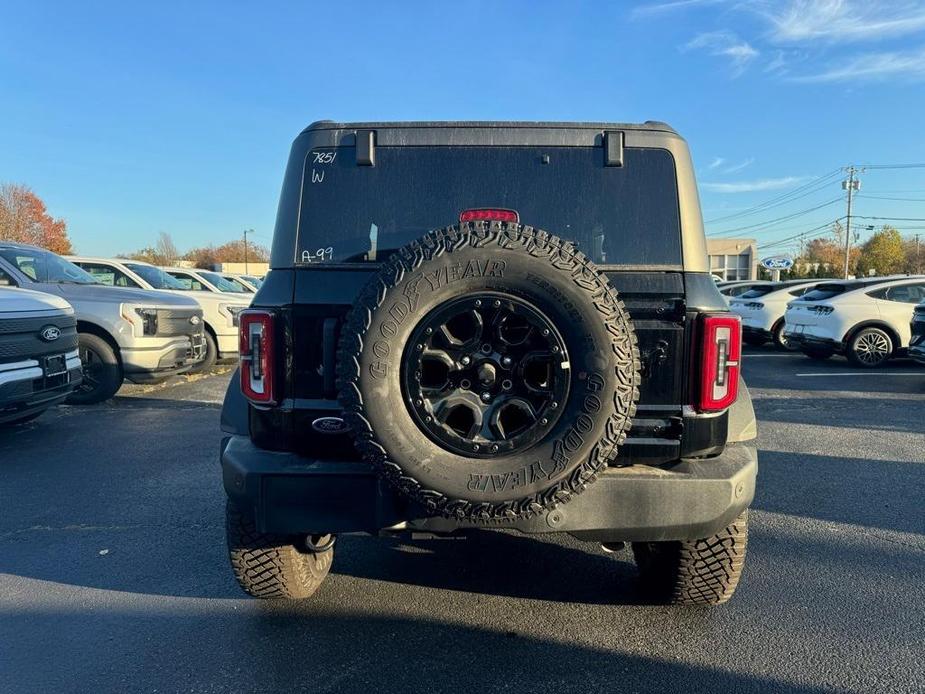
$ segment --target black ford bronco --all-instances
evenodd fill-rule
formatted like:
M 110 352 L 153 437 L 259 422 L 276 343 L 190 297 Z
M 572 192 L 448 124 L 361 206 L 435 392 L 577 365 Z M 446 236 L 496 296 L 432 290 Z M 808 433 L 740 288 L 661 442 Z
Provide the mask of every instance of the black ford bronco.
M 234 575 L 244 590 L 256 597 L 307 598 L 331 569 L 336 535 L 349 533 L 442 535 L 486 528 L 569 535 L 611 548 L 631 541 L 643 588 L 657 599 L 677 604 L 718 604 L 730 598 L 742 573 L 757 466 L 754 412 L 740 373 L 741 331 L 711 280 L 693 168 L 686 142 L 664 123 L 323 123 L 305 129 L 293 143 L 281 193 L 268 276 L 249 309 L 240 314 L 240 367 L 225 396 L 221 453 L 228 543 Z

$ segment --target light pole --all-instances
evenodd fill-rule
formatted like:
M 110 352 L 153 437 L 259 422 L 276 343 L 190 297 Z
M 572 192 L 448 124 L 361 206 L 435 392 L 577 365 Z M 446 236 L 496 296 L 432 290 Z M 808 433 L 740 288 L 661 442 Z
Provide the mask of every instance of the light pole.
M 246 229 L 243 231 L 244 249 L 244 254 L 245 274 L 249 274 L 248 263 L 248 247 L 247 236 L 249 233 L 253 233 L 253 229 Z

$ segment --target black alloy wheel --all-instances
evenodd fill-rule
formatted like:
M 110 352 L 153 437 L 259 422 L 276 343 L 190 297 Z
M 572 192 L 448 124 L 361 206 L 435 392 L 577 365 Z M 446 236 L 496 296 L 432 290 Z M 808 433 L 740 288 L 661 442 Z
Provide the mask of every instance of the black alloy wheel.
M 569 391 L 569 362 L 565 342 L 549 318 L 529 302 L 503 293 L 486 292 L 449 301 L 432 310 L 415 328 L 404 352 L 402 364 L 403 399 L 421 430 L 442 447 L 467 457 L 491 457 L 525 450 L 544 437 L 558 419 Z

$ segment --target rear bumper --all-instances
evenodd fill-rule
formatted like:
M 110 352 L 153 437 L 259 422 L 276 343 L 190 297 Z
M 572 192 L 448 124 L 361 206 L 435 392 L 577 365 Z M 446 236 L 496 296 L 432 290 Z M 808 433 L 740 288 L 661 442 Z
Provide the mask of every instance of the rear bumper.
M 594 484 L 570 502 L 544 514 L 513 522 L 498 523 L 497 527 L 529 533 L 567 532 L 583 539 L 599 541 L 656 541 L 706 538 L 724 528 L 744 510 L 753 500 L 757 470 L 757 453 L 753 446 L 730 444 L 720 456 L 707 459 L 682 459 L 669 470 L 641 465 L 607 470 Z M 234 502 L 254 510 L 259 531 L 284 534 L 312 534 L 362 532 L 376 534 L 385 531 L 451 532 L 477 526 L 441 517 L 429 516 L 381 481 L 369 465 L 361 462 L 333 462 L 307 459 L 291 453 L 266 451 L 255 447 L 247 436 L 231 436 L 222 441 L 221 460 L 225 491 Z
M 788 341 L 793 345 L 801 349 L 820 349 L 840 353 L 844 353 L 844 345 L 841 341 L 809 334 L 801 333 L 793 333 L 785 331 L 785 335 Z
M 766 339 L 772 339 L 772 332 L 763 328 L 747 325 L 743 323 L 742 327 L 743 335 L 747 337 L 758 337 Z
M 915 361 L 921 364 L 925 365 L 925 342 L 908 347 L 908 356 Z

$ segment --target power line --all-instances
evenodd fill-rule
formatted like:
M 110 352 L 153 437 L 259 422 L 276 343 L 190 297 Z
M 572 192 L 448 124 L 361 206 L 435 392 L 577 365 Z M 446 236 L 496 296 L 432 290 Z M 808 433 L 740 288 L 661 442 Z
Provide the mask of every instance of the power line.
M 805 230 L 798 234 L 786 238 L 769 241 L 768 243 L 759 245 L 758 248 L 766 248 L 778 245 L 804 237 L 808 234 L 821 229 L 826 229 L 830 227 L 844 219 L 844 217 L 841 217 L 812 228 Z M 810 240 L 826 235 L 824 234 L 820 234 L 819 236 L 804 240 Z
M 816 206 L 774 219 L 739 227 L 735 229 L 712 233 L 708 233 L 707 236 L 720 237 L 759 227 L 767 227 L 785 221 L 796 218 L 842 201 L 842 196 L 838 197 Z
M 862 168 L 871 169 L 904 169 L 925 168 L 925 163 L 910 163 L 908 164 L 864 164 Z
M 855 215 L 855 217 L 862 219 L 882 220 L 911 221 L 920 221 L 925 222 L 925 218 L 894 217 L 874 216 L 867 216 Z
M 915 198 L 893 197 L 889 197 L 865 194 L 860 194 L 857 196 L 866 199 L 888 200 L 893 201 L 902 201 L 921 202 L 925 202 L 925 198 Z
M 768 200 L 739 212 L 717 218 L 706 220 L 707 225 L 745 216 L 749 216 L 773 207 L 778 206 L 807 195 L 817 190 L 807 191 L 807 189 L 817 185 L 820 191 L 824 185 L 840 173 L 841 169 L 835 169 L 812 180 L 792 190 L 774 197 Z M 805 193 L 802 195 L 796 196 L 799 193 Z

